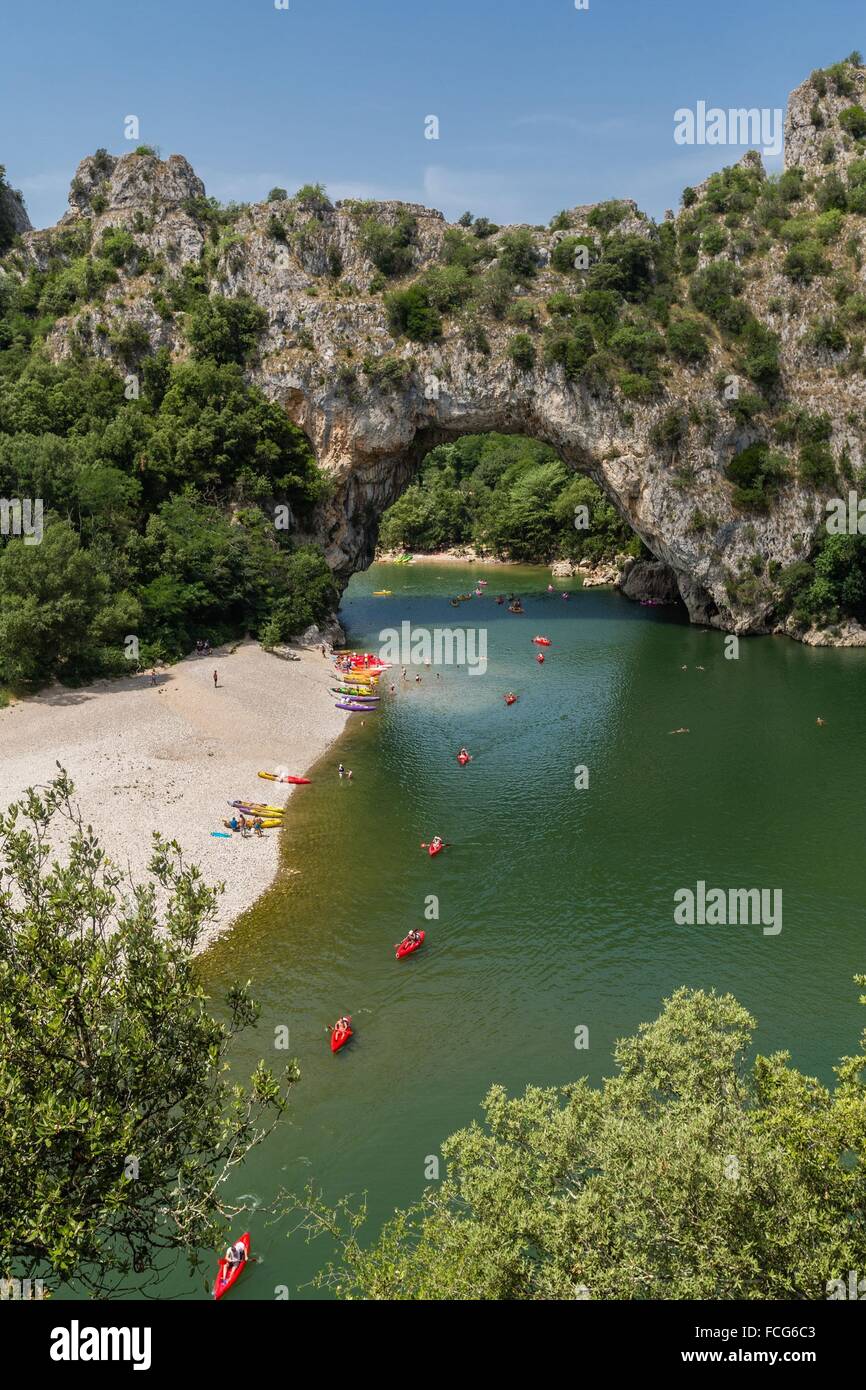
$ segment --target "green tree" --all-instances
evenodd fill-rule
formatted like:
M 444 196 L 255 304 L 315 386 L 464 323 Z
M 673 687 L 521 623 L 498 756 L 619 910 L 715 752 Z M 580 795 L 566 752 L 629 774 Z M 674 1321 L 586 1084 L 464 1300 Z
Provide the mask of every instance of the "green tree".
M 73 787 L 63 772 L 45 788 L 29 791 L 0 817 L 0 854 L 5 882 L 13 887 L 0 900 L 0 1263 L 19 1277 L 44 1277 L 50 1288 L 73 1278 L 96 1296 L 117 1292 L 128 1275 L 158 1277 L 181 1251 L 196 1265 L 198 1249 L 216 1247 L 235 1213 L 222 1196 L 222 1183 L 282 1115 L 298 1069 L 290 1062 L 280 1080 L 260 1063 L 247 1086 L 226 1080 L 227 1056 L 237 1034 L 255 1024 L 259 1010 L 244 987 L 231 987 L 225 1023 L 211 1017 L 192 957 L 203 928 L 213 920 L 218 894 L 181 860 L 179 847 L 155 837 L 150 882 L 132 885 L 108 859 L 72 804 Z M 62 826 L 70 843 L 62 866 L 51 860 L 51 838 Z M 166 905 L 157 911 L 157 891 Z
M 221 365 L 231 363 L 243 365 L 257 344 L 267 322 L 267 316 L 262 308 L 245 295 L 230 299 L 215 294 L 197 306 L 189 318 L 188 335 L 195 356 L 199 359 L 209 358 Z
M 341 1262 L 320 1277 L 345 1298 L 412 1300 L 728 1299 L 826 1299 L 829 1281 L 865 1266 L 866 1236 L 862 1215 L 866 1193 L 866 1052 L 842 1060 L 834 1092 L 791 1067 L 787 1052 L 746 1062 L 755 1022 L 732 996 L 680 989 L 665 1003 L 661 1016 L 615 1047 L 616 1073 L 597 1090 L 584 1081 L 559 1090 L 531 1086 L 516 1100 L 495 1086 L 484 1101 L 484 1121 L 452 1135 L 441 1148 L 448 1169 L 445 1180 L 427 1189 L 419 1205 L 398 1213 L 368 1250 L 357 1236 L 363 1216 L 344 1202 L 335 1213 L 310 1193 L 301 1203 L 311 1235 L 326 1229 L 342 1247 Z

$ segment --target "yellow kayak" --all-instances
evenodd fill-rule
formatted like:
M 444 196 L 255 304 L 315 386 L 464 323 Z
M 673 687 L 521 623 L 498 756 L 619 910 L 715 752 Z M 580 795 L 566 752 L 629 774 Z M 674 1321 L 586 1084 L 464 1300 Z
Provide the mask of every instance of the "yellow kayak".
M 263 828 L 281 828 L 284 822 L 282 817 L 261 817 L 261 824 Z M 248 828 L 253 829 L 253 817 L 247 814 L 245 818 L 247 822 Z M 223 823 L 226 828 L 231 828 L 229 820 L 224 820 Z
M 373 596 L 391 596 L 393 591 L 387 590 L 381 590 L 379 591 L 373 591 Z

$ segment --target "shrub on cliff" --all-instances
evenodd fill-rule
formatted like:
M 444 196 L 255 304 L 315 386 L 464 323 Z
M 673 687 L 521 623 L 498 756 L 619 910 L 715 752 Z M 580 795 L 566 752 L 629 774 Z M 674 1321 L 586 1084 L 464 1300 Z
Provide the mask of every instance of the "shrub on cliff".
M 402 213 L 393 226 L 373 218 L 368 218 L 360 226 L 360 246 L 362 251 L 386 278 L 397 278 L 408 274 L 414 263 L 413 245 L 417 228 L 417 219 L 409 213 Z
M 728 262 L 720 261 L 706 267 L 694 276 L 690 288 L 690 297 L 696 308 L 704 313 L 721 327 L 732 333 L 739 333 L 747 321 L 748 311 L 738 299 L 743 287 L 743 276 L 739 269 Z
M 834 456 L 828 444 L 821 442 L 808 442 L 800 450 L 798 471 L 801 482 L 811 488 L 822 489 L 835 484 L 837 471 Z
M 568 380 L 575 380 L 579 378 L 584 367 L 595 351 L 595 344 L 589 323 L 579 322 L 569 326 L 552 325 L 545 331 L 544 344 L 544 360 L 547 365 L 561 365 Z
M 629 208 L 627 204 L 618 200 L 609 200 L 593 207 L 587 215 L 587 221 L 590 226 L 603 233 L 608 233 L 624 219 L 629 214 Z
M 725 471 L 727 479 L 734 484 L 733 499 L 734 505 L 745 510 L 766 511 L 773 497 L 779 489 L 787 473 L 787 462 L 783 455 L 771 452 L 766 442 L 757 441 L 738 453 L 730 460 Z
M 831 268 L 829 263 L 826 259 L 822 245 L 818 240 L 810 238 L 792 247 L 785 257 L 782 268 L 784 274 L 796 284 L 809 284 L 817 276 L 827 273 Z
M 256 346 L 261 335 L 267 325 L 267 316 L 264 310 L 246 295 L 230 299 L 217 295 L 213 295 L 198 304 L 191 313 L 187 329 L 187 336 L 197 359 L 210 359 L 220 364 L 234 363 L 243 365 Z
M 667 344 L 670 352 L 682 361 L 692 365 L 698 364 L 706 359 L 709 353 L 705 330 L 698 319 L 690 316 L 682 316 L 671 320 L 667 330 Z
M 531 233 L 524 228 L 514 232 L 506 233 L 502 238 L 497 247 L 499 264 L 516 279 L 531 279 L 536 275 L 538 267 L 538 255 Z
M 535 362 L 535 349 L 531 338 L 526 334 L 515 334 L 509 341 L 508 352 L 510 358 L 520 370 L 526 371 L 531 370 Z
M 417 283 L 404 290 L 390 292 L 384 296 L 384 302 L 390 329 L 394 336 L 406 336 L 414 341 L 429 342 L 442 336 L 442 324 L 439 314 L 431 303 L 429 295 L 423 285 Z
M 596 244 L 592 238 L 585 236 L 567 236 L 556 244 L 551 255 L 551 265 L 553 269 L 561 273 L 569 273 L 575 270 L 579 250 L 586 251 L 588 260 L 593 258 L 597 252 Z
M 855 139 L 859 140 L 866 137 L 866 111 L 861 104 L 855 104 L 841 112 L 838 119 L 841 127 Z

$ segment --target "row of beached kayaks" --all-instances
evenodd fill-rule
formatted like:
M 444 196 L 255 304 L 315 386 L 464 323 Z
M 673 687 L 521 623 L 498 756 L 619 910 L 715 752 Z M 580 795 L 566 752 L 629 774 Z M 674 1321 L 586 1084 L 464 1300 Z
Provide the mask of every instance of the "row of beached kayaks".
M 223 824 L 227 832 L 237 833 L 244 829 L 243 820 L 249 829 L 262 829 L 281 828 L 284 822 L 285 804 L 258 803 L 252 799 L 235 799 L 228 802 L 233 814 L 230 819 L 223 819 Z M 290 775 L 281 770 L 275 772 L 261 771 L 257 774 L 261 778 L 277 782 L 299 785 L 310 785 L 310 779 L 305 777 Z M 226 835 L 221 832 L 212 832 L 222 838 L 231 838 L 231 834 Z
M 335 667 L 335 682 L 331 692 L 336 696 L 335 707 L 347 713 L 377 713 L 381 696 L 378 692 L 378 682 L 381 675 L 390 665 L 371 653 L 341 652 L 336 654 Z

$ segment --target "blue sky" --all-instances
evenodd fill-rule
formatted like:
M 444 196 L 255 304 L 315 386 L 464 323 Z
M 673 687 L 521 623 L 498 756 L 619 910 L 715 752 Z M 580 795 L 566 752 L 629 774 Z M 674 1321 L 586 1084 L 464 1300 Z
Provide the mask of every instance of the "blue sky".
M 702 100 L 719 107 L 784 107 L 788 91 L 818 67 L 866 47 L 866 7 L 858 0 L 590 0 L 588 11 L 576 11 L 575 0 L 288 0 L 288 10 L 277 10 L 273 0 L 81 0 L 43 0 L 8 8 L 3 24 L 3 82 L 0 88 L 0 157 L 12 185 L 23 190 L 34 226 L 49 225 L 64 212 L 69 181 L 79 160 L 102 144 L 116 154 L 135 147 L 124 139 L 124 116 L 138 115 L 141 141 L 187 157 L 218 199 L 260 200 L 275 183 L 294 191 L 303 181 L 325 182 L 332 197 L 397 197 L 425 203 L 454 218 L 467 208 L 501 222 L 546 222 L 560 207 L 631 195 L 656 218 L 678 203 L 680 191 L 743 152 L 673 143 L 673 112 Z M 439 117 L 439 140 L 424 139 L 428 115 Z

